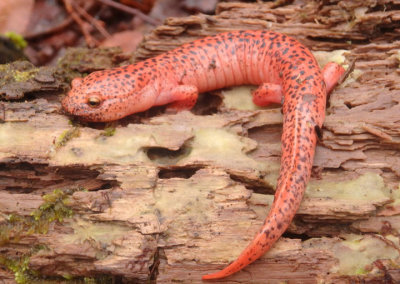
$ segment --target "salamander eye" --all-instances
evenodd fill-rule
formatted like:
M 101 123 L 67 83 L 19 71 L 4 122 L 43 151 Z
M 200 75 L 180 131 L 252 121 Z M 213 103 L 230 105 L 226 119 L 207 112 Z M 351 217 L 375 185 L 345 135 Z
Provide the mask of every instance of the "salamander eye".
M 96 96 L 90 96 L 88 99 L 87 103 L 90 107 L 95 108 L 99 107 L 102 101 L 100 97 Z

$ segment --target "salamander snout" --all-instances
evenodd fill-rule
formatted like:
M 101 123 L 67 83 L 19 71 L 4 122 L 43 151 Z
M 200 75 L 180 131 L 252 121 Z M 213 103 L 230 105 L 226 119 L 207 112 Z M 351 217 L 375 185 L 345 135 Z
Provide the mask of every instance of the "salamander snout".
M 127 93 L 125 89 L 118 86 L 110 85 L 106 78 L 98 78 L 99 74 L 95 72 L 84 78 L 74 78 L 71 83 L 72 88 L 67 95 L 62 101 L 62 106 L 66 113 L 76 116 L 85 121 L 90 121 L 103 122 L 116 120 L 131 113 L 128 107 L 130 103 L 121 104 L 120 102 L 126 93 Z
M 85 87 L 84 79 L 80 78 L 74 78 L 71 83 L 72 88 L 68 93 L 66 97 L 62 101 L 62 106 L 65 111 L 70 114 L 77 116 L 82 116 L 83 120 L 87 119 L 91 120 L 91 117 L 96 113 L 101 112 L 102 106 L 104 105 L 105 99 L 103 95 L 99 91 L 95 90 L 91 90 Z

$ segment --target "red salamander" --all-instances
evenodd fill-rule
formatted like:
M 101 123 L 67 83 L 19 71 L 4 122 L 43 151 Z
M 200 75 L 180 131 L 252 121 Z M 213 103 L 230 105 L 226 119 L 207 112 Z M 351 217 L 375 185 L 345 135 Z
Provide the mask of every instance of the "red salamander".
M 199 39 L 156 57 L 131 65 L 92 73 L 83 79 L 78 77 L 72 81 L 72 89 L 63 100 L 62 104 L 66 111 L 88 121 L 110 121 L 119 119 L 128 115 L 146 110 L 154 106 L 169 104 L 172 109 L 190 109 L 196 102 L 199 93 L 236 85 L 251 84 L 260 86 L 252 93 L 254 104 L 261 106 L 283 102 L 283 125 L 281 166 L 274 201 L 262 228 L 252 241 L 236 260 L 219 272 L 203 276 L 203 280 L 223 278 L 237 272 L 263 255 L 285 231 L 294 217 L 302 199 L 311 171 L 318 132 L 324 121 L 327 95 L 334 87 L 345 70 L 339 65 L 334 63 L 328 63 L 321 71 L 314 57 L 307 48 L 291 37 L 273 31 L 236 31 Z

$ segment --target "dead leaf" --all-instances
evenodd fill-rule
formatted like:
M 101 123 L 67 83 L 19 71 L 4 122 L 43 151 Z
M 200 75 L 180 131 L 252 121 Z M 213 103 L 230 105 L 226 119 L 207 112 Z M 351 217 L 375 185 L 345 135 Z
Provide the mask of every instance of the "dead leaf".
M 33 9 L 34 4 L 34 0 L 2 0 L 0 3 L 0 33 L 10 32 L 14 32 L 20 34 L 24 34 L 27 28 L 29 21 L 30 16 Z
M 134 31 L 130 30 L 132 31 L 126 31 L 115 33 L 110 37 L 102 42 L 100 45 L 102 47 L 113 47 L 117 46 L 121 47 L 122 50 L 127 53 L 131 53 L 136 50 L 137 45 L 142 41 L 143 37 L 143 36 L 142 32 L 138 31 Z

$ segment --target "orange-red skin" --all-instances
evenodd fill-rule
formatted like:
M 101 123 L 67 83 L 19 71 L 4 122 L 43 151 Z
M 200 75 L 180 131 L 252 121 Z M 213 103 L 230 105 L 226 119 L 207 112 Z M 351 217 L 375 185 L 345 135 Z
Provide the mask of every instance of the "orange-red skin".
M 191 108 L 195 104 L 198 93 L 235 85 L 250 84 L 261 85 L 253 94 L 253 101 L 259 105 L 266 105 L 272 102 L 283 102 L 283 125 L 281 166 L 274 201 L 262 228 L 253 240 L 237 259 L 221 271 L 203 276 L 203 280 L 224 278 L 240 270 L 264 254 L 286 230 L 293 218 L 301 202 L 311 171 L 317 137 L 316 129 L 321 127 L 324 120 L 327 92 L 333 89 L 344 70 L 341 66 L 331 63 L 321 71 L 315 59 L 309 50 L 291 37 L 271 31 L 237 31 L 200 39 L 154 58 L 143 61 L 136 64 L 92 73 L 84 79 L 75 79 L 72 90 L 63 101 L 64 108 L 70 113 L 89 121 L 108 121 L 118 119 L 130 114 L 146 110 L 153 106 L 172 103 L 172 107 L 179 109 Z M 99 107 L 93 108 L 87 104 L 89 96 L 97 96 L 102 102 Z

